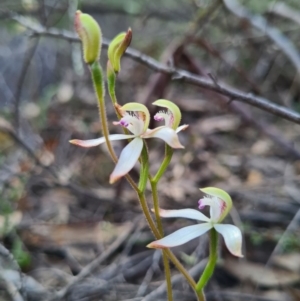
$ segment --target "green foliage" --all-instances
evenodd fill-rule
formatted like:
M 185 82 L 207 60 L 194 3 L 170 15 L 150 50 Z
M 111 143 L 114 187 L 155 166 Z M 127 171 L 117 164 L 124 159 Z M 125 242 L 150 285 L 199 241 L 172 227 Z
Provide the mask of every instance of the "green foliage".
M 26 267 L 30 264 L 31 260 L 30 254 L 27 251 L 23 250 L 23 245 L 21 239 L 17 236 L 16 236 L 13 242 L 12 249 L 12 253 L 15 259 L 21 268 L 25 268 Z
M 299 251 L 300 249 L 299 233 L 285 233 L 284 235 L 280 234 L 277 235 L 277 238 L 280 243 L 282 250 L 285 252 Z

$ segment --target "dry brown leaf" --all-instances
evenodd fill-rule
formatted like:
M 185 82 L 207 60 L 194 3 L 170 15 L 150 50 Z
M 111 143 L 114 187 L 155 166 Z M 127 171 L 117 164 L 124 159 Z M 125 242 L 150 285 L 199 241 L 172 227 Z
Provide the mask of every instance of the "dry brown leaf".
M 220 116 L 212 117 L 202 120 L 195 125 L 200 132 L 204 134 L 210 134 L 218 132 L 229 132 L 235 130 L 239 127 L 240 123 L 240 119 L 236 116 L 232 115 L 224 115 Z
M 223 165 L 220 164 L 216 161 L 212 161 L 212 160 L 207 163 L 207 168 L 216 176 L 220 178 L 226 179 L 230 177 L 231 175 L 231 174 L 229 169 Z
M 281 287 L 285 286 L 292 285 L 300 281 L 300 275 L 293 272 L 288 271 L 277 268 L 269 268 L 264 265 L 256 263 L 231 260 L 226 260 L 224 266 L 226 270 L 227 270 L 235 276 L 241 281 L 249 281 L 262 287 L 270 288 Z
M 272 146 L 273 146 L 271 141 L 269 140 L 263 139 L 265 140 L 259 140 L 254 143 L 251 148 L 251 153 L 255 154 L 256 155 L 264 155 L 269 154 L 270 150 L 271 152 Z
M 35 224 L 28 230 L 22 230 L 22 236 L 26 244 L 37 247 L 48 246 L 64 246 L 73 245 L 96 244 L 106 244 L 113 240 L 130 226 L 130 223 L 126 223 L 117 226 L 107 222 L 99 222 L 101 223 L 87 224 L 64 224 L 58 225 L 52 224 Z
M 263 181 L 263 175 L 258 171 L 253 169 L 251 170 L 250 170 L 247 177 L 246 184 L 248 186 L 254 186 L 261 185 Z
M 269 290 L 265 292 L 262 292 L 262 297 L 264 297 L 268 299 L 269 300 L 276 301 L 291 300 L 288 293 L 283 291 L 277 290 Z
M 300 272 L 300 254 L 298 253 L 291 253 L 289 254 L 280 255 L 274 256 L 274 257 L 272 261 L 274 264 L 278 266 L 294 272 Z

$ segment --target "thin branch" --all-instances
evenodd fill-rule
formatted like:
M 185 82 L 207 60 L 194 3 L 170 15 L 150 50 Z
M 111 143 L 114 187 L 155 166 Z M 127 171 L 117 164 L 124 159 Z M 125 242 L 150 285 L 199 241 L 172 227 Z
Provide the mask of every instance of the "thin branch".
M 144 54 L 139 51 L 132 48 L 128 48 L 125 54 L 129 57 L 155 71 L 161 72 L 172 76 L 173 80 L 178 80 L 217 92 L 230 98 L 250 105 L 261 109 L 272 114 L 280 117 L 295 123 L 300 124 L 300 114 L 283 106 L 278 105 L 263 97 L 257 96 L 251 93 L 246 93 L 220 82 L 216 85 L 213 81 L 193 74 L 189 72 L 179 69 L 167 66 Z M 80 42 L 79 38 L 74 33 L 65 30 L 49 29 L 48 30 L 39 24 L 30 22 L 25 18 L 14 14 L 10 17 L 27 28 L 33 31 L 33 35 L 41 35 L 64 39 L 73 42 Z M 107 48 L 109 44 L 108 39 L 103 39 L 103 47 Z

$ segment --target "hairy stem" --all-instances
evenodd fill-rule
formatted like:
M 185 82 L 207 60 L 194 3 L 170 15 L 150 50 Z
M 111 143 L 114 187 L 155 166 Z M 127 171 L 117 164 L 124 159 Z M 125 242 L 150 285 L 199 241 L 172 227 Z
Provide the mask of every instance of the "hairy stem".
M 103 74 L 102 69 L 98 61 L 97 61 L 90 65 L 90 68 L 94 87 L 98 103 L 99 114 L 102 127 L 103 135 L 105 138 L 108 150 L 111 157 L 114 162 L 117 163 L 118 159 L 114 151 L 110 141 L 109 138 L 109 133 L 106 114 L 104 95 L 105 95 L 105 90 L 104 85 Z M 129 175 L 126 175 L 125 177 L 136 192 L 138 191 L 138 187 L 137 186 L 133 180 Z
M 114 72 L 115 71 L 110 70 L 108 66 L 107 69 L 107 77 L 108 91 L 113 104 L 113 105 L 117 104 L 117 100 L 115 90 L 116 76 Z

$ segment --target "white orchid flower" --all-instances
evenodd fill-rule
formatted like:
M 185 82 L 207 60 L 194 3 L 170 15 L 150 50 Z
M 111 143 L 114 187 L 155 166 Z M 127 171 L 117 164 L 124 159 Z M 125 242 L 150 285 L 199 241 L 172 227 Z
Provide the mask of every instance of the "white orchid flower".
M 159 99 L 153 103 L 154 105 L 162 107 L 167 109 L 167 111 L 159 111 L 153 118 L 157 121 L 165 121 L 165 126 L 172 128 L 178 133 L 179 132 L 186 129 L 189 125 L 183 125 L 179 126 L 181 119 L 181 112 L 177 105 L 170 101 L 165 99 Z
M 111 184 L 115 182 L 130 171 L 138 160 L 140 156 L 143 146 L 143 139 L 154 138 L 159 138 L 165 141 L 170 146 L 173 148 L 184 148 L 179 141 L 177 134 L 173 129 L 165 126 L 153 129 L 153 130 L 148 129 L 150 118 L 149 110 L 142 104 L 136 103 L 128 103 L 123 106 L 117 108 L 122 117 L 119 122 L 114 122 L 115 125 L 120 125 L 128 129 L 133 134 L 115 134 L 109 135 L 109 140 L 112 141 L 116 140 L 133 139 L 122 151 L 118 161 L 110 177 L 110 182 Z M 70 143 L 87 148 L 97 146 L 105 142 L 105 137 L 88 140 L 81 140 L 75 139 L 70 141 Z
M 242 235 L 239 228 L 230 224 L 221 224 L 221 222 L 231 209 L 232 205 L 231 197 L 224 191 L 218 188 L 208 187 L 209 188 L 199 189 L 207 195 L 199 201 L 199 209 L 202 209 L 206 206 L 210 206 L 210 218 L 198 211 L 193 209 L 167 210 L 160 209 L 159 213 L 161 217 L 171 218 L 172 217 L 180 217 L 192 219 L 204 222 L 200 224 L 185 227 L 159 240 L 150 243 L 147 247 L 152 248 L 168 248 L 181 245 L 193 239 L 202 235 L 213 228 L 223 236 L 226 245 L 229 251 L 234 255 L 238 257 L 243 257 L 241 252 L 242 244 Z

